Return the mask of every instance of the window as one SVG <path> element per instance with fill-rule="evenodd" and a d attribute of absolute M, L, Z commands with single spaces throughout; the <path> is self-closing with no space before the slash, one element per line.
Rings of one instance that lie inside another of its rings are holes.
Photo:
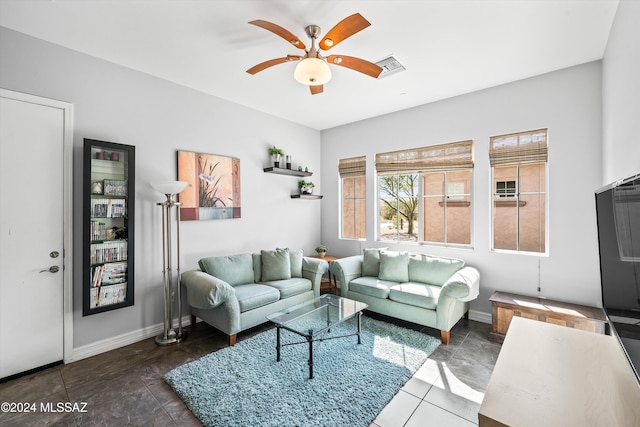
<path fill-rule="evenodd" d="M 341 238 L 363 239 L 366 238 L 366 156 L 344 159 L 339 160 L 339 172 L 341 180 L 341 191 L 342 217 Z"/>
<path fill-rule="evenodd" d="M 471 170 L 434 172 L 422 174 L 423 189 L 422 193 L 423 201 L 423 217 L 422 240 L 426 242 L 458 244 L 470 245 L 471 241 L 470 225 L 471 221 L 471 197 L 470 193 L 471 179 Z"/>
<path fill-rule="evenodd" d="M 532 131 L 493 137 L 490 140 L 490 157 L 495 191 L 493 195 L 493 249 L 540 253 L 546 253 L 546 207 L 547 203 L 546 180 L 547 150 L 547 129 Z"/>
<path fill-rule="evenodd" d="M 379 209 L 378 226 L 378 239 L 385 241 L 405 241 L 471 245 L 471 174 L 473 166 L 473 141 L 460 142 L 380 154 L 376 155 L 376 168 L 378 175 L 378 203 Z"/>
<path fill-rule="evenodd" d="M 496 181 L 496 194 L 500 197 L 514 197 L 516 193 L 516 180 L 511 180 L 509 181 Z"/>

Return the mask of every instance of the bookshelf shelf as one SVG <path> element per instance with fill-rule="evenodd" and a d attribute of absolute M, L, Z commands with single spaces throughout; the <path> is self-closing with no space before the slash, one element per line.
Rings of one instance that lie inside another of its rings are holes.
<path fill-rule="evenodd" d="M 135 147 L 127 145 L 88 139 L 84 139 L 83 230 L 83 316 L 99 313 L 134 305 L 134 247 Z"/>

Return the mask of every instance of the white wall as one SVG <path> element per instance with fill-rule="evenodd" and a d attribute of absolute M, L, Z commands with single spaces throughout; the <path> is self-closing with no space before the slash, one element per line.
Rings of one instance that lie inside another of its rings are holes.
<path fill-rule="evenodd" d="M 635 0 L 620 0 L 603 60 L 603 185 L 636 174 L 640 172 L 640 108 L 640 2 Z"/>
<path fill-rule="evenodd" d="M 322 184 L 325 196 L 322 207 L 322 242 L 329 246 L 332 255 L 345 256 L 360 253 L 363 247 L 381 246 L 424 253 L 462 258 L 481 271 L 481 295 L 473 304 L 470 309 L 490 314 L 489 298 L 494 289 L 536 296 L 539 283 L 543 296 L 595 306 L 601 305 L 594 198 L 594 192 L 601 184 L 601 137 L 602 133 L 601 84 L 601 65 L 598 61 L 387 115 L 322 131 Z M 475 150 L 475 166 L 473 176 L 473 249 L 459 249 L 433 246 L 399 245 L 375 242 L 375 191 L 374 157 L 379 152 L 459 141 L 473 138 Z M 490 251 L 491 225 L 491 173 L 488 158 L 489 136 L 541 128 L 549 128 L 549 257 L 498 253 Z M 360 155 L 367 155 L 367 242 L 339 240 L 338 159 Z M 571 157 L 574 151 L 580 153 L 578 159 Z"/>
<path fill-rule="evenodd" d="M 270 165 L 266 148 L 275 144 L 315 173 L 313 178 L 320 193 L 320 132 L 135 71 L 0 27 L 0 87 L 74 103 L 74 246 L 74 349 L 158 324 L 163 320 L 162 286 L 161 213 L 155 203 L 165 198 L 151 189 L 150 182 L 176 180 L 176 150 L 180 149 L 239 157 L 241 162 L 242 219 L 182 222 L 182 246 L 184 269 L 197 268 L 197 259 L 206 256 L 256 251 L 263 248 L 300 247 L 310 254 L 320 239 L 320 201 L 294 200 L 289 196 L 297 191 L 297 178 L 263 173 L 262 168 Z M 135 306 L 82 318 L 82 138 L 93 138 L 136 146 Z"/>

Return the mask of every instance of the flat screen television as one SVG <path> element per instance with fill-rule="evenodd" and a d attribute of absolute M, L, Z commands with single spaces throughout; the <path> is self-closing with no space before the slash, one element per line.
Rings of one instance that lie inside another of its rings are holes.
<path fill-rule="evenodd" d="M 617 337 L 636 375 L 636 379 L 640 386 L 640 182 L 640 173 L 629 178 L 617 181 L 597 191 L 595 195 L 596 203 L 599 250 L 602 296 L 603 307 L 609 319 L 611 334 Z"/>

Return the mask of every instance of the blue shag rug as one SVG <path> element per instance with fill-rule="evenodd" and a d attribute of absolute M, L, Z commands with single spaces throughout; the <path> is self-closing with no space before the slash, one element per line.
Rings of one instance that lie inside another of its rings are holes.
<path fill-rule="evenodd" d="M 271 426 L 275 427 L 296 426 L 367 427 L 392 398 L 439 345 L 441 340 L 422 333 L 362 316 L 362 345 L 357 345 L 357 336 L 335 339 L 314 343 L 314 379 L 308 379 L 308 343 L 283 347 L 281 362 L 276 362 L 276 328 L 269 330 L 174 369 L 165 375 L 164 379 L 199 420 L 206 426 L 230 427 L 235 426 Z M 356 331 L 355 319 L 333 328 L 327 336 L 345 335 Z M 301 342 L 304 338 L 282 329 L 282 342 Z"/>

